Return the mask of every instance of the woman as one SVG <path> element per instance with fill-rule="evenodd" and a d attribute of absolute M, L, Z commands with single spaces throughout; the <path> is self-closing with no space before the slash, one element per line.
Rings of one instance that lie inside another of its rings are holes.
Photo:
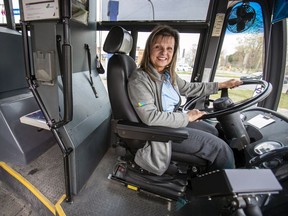
<path fill-rule="evenodd" d="M 189 83 L 179 77 L 175 72 L 176 63 L 179 44 L 179 32 L 168 26 L 162 25 L 156 27 L 152 32 L 148 38 L 140 66 L 136 71 L 132 73 L 128 83 L 128 91 L 131 102 L 136 112 L 143 123 L 152 126 L 163 126 L 175 128 L 186 127 L 189 132 L 189 138 L 180 143 L 172 143 L 172 151 L 184 153 L 202 158 L 208 161 L 209 166 L 209 170 L 220 169 L 234 168 L 234 157 L 231 149 L 224 141 L 217 137 L 217 131 L 213 126 L 201 121 L 197 121 L 201 116 L 205 115 L 205 112 L 194 109 L 186 113 L 178 112 L 177 111 L 181 103 L 181 96 L 191 97 L 195 96 L 215 94 L 222 88 L 233 88 L 240 85 L 242 82 L 234 79 L 219 83 L 215 82 L 205 83 Z"/>

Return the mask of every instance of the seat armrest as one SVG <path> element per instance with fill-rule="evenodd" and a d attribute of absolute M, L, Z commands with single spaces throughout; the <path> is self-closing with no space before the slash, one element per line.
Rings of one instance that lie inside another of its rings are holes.
<path fill-rule="evenodd" d="M 157 141 L 166 142 L 170 140 L 174 142 L 180 142 L 188 138 L 188 132 L 186 128 L 173 128 L 158 126 L 148 126 L 142 123 L 138 123 L 125 121 L 118 121 L 115 126 L 115 132 L 117 133 L 119 137 L 129 139 L 144 140 L 153 141 Z"/>

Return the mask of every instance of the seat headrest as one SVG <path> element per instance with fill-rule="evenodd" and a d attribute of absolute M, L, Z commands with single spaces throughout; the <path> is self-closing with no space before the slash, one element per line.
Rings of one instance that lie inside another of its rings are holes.
<path fill-rule="evenodd" d="M 130 33 L 126 30 L 119 26 L 114 26 L 109 32 L 104 43 L 104 45 L 103 50 L 108 53 L 123 53 L 127 54 L 131 51 L 133 43 L 133 39 Z"/>

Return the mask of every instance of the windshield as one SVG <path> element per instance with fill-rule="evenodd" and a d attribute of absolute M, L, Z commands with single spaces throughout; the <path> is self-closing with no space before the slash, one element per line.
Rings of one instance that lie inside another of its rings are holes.
<path fill-rule="evenodd" d="M 209 4 L 209 0 L 183 0 L 177 1 L 177 4 L 175 4 L 175 0 L 118 0 L 120 1 L 112 0 L 104 0 L 100 1 L 98 0 L 97 9 L 99 15 L 97 21 L 127 21 L 160 20 L 181 20 L 200 21 L 204 21 L 206 20 Z"/>

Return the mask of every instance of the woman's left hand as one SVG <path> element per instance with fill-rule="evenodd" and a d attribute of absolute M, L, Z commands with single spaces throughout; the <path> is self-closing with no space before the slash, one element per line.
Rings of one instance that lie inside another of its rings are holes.
<path fill-rule="evenodd" d="M 231 79 L 223 82 L 219 82 L 218 85 L 218 89 L 228 88 L 232 89 L 231 88 L 237 87 L 243 83 L 241 80 L 235 79 Z"/>

